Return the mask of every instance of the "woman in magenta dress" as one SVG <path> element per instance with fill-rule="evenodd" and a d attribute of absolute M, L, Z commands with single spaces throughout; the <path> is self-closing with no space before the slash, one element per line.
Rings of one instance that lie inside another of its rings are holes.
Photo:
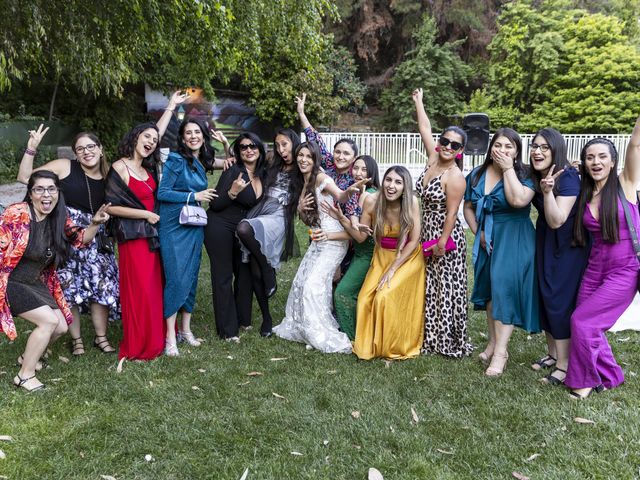
<path fill-rule="evenodd" d="M 635 253 L 622 201 L 626 203 L 636 230 L 640 229 L 640 216 L 637 203 L 636 187 L 640 182 L 640 118 L 638 118 L 629 143 L 622 173 L 617 175 L 618 154 L 614 146 L 608 139 L 597 138 L 588 142 L 581 151 L 582 169 L 581 190 L 574 230 L 574 237 L 577 244 L 585 244 L 584 227 L 592 234 L 593 242 L 586 270 L 578 293 L 576 309 L 571 318 L 571 342 L 567 375 L 564 382 L 571 390 L 571 398 L 584 399 L 594 391 L 614 388 L 624 382 L 624 372 L 616 362 L 605 334 L 630 304 L 636 294 L 640 263 Z"/>
<path fill-rule="evenodd" d="M 154 123 L 135 126 L 122 140 L 119 147 L 119 160 L 114 163 L 107 177 L 106 197 L 112 205 L 109 210 L 115 221 L 115 235 L 118 242 L 123 335 L 119 351 L 119 358 L 150 360 L 162 354 L 165 344 L 165 324 L 163 316 L 163 299 L 162 272 L 157 227 L 159 216 L 155 212 L 155 195 L 158 183 L 157 176 L 159 130 Z"/>

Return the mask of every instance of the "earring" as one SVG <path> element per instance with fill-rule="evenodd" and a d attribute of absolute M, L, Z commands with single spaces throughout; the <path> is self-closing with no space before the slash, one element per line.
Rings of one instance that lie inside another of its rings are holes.
<path fill-rule="evenodd" d="M 436 152 L 440 152 L 441 148 L 440 150 L 440 146 L 436 146 L 435 149 Z"/>
<path fill-rule="evenodd" d="M 462 153 L 458 153 L 457 155 L 456 153 L 456 159 L 458 159 L 458 160 L 463 158 L 463 154 Z"/>

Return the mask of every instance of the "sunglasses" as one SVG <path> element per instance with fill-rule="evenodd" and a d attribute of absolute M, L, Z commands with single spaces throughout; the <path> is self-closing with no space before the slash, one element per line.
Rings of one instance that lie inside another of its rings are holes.
<path fill-rule="evenodd" d="M 247 149 L 256 150 L 258 149 L 258 146 L 255 144 L 252 143 L 248 144 L 240 144 L 239 147 L 240 151 L 246 151 Z"/>
<path fill-rule="evenodd" d="M 438 141 L 442 146 L 446 147 L 450 145 L 450 148 L 454 150 L 458 150 L 462 148 L 464 144 L 454 141 L 452 141 L 445 137 L 440 137 Z"/>

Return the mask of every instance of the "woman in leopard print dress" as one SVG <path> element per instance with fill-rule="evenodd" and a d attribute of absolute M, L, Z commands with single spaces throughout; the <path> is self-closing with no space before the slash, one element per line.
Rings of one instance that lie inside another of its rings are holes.
<path fill-rule="evenodd" d="M 448 127 L 442 134 L 437 146 L 433 139 L 430 123 L 423 105 L 421 88 L 412 93 L 416 107 L 419 130 L 429 158 L 427 166 L 417 182 L 416 189 L 422 201 L 422 218 L 421 241 L 438 240 L 436 244 L 427 249 L 433 253 L 425 258 L 425 330 L 422 351 L 426 353 L 437 353 L 455 358 L 459 358 L 470 354 L 474 347 L 468 342 L 467 327 L 467 294 L 466 241 L 462 226 L 457 214 L 465 189 L 465 180 L 457 161 L 462 159 L 462 153 L 466 139 L 466 133 L 458 127 Z M 456 246 L 453 250 L 446 247 L 450 238 Z"/>

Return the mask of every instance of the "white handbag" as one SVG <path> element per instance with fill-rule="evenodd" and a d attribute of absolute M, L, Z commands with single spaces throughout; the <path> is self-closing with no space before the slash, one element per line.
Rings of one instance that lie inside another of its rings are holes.
<path fill-rule="evenodd" d="M 205 210 L 201 206 L 197 205 L 189 205 L 189 201 L 194 192 L 190 192 L 188 196 L 186 204 L 182 207 L 179 218 L 179 222 L 181 225 L 200 226 L 207 226 L 207 215 Z"/>

